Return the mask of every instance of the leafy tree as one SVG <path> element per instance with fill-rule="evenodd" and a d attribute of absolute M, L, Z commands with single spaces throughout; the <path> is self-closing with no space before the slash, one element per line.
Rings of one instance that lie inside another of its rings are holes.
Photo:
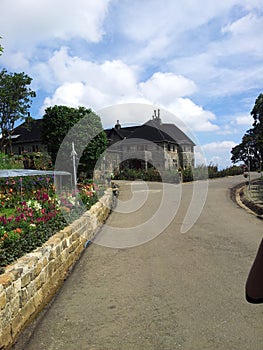
<path fill-rule="evenodd" d="M 96 163 L 100 155 L 103 153 L 107 146 L 107 137 L 102 127 L 100 117 L 91 110 L 84 107 L 75 108 L 64 106 L 56 106 L 47 108 L 43 117 L 43 133 L 42 138 L 43 143 L 47 145 L 47 149 L 51 157 L 53 165 L 56 165 L 56 169 L 67 170 L 72 171 L 72 161 L 70 157 L 72 150 L 72 143 L 74 141 L 75 149 L 80 159 L 78 159 L 78 172 L 85 172 L 86 176 L 91 176 Z"/>
<path fill-rule="evenodd" d="M 3 48 L 0 44 L 0 55 L 1 57 L 3 50 Z M 0 38 L 1 39 L 2 39 L 1 35 Z"/>
<path fill-rule="evenodd" d="M 255 103 L 253 110 L 252 109 L 251 114 L 254 120 L 253 126 L 254 128 L 255 140 L 255 144 L 257 151 L 263 161 L 263 94 L 261 93 L 256 100 Z"/>
<path fill-rule="evenodd" d="M 254 120 L 253 126 L 256 126 L 261 125 L 262 129 L 263 127 L 263 94 L 261 93 L 257 98 L 255 102 L 255 104 L 251 112 L 251 114 Z"/>
<path fill-rule="evenodd" d="M 31 98 L 36 96 L 35 92 L 28 86 L 31 84 L 32 79 L 27 75 L 24 72 L 20 73 L 8 73 L 4 68 L 0 74 L 0 134 L 2 134 L 0 142 L 0 149 L 4 152 L 11 151 L 11 136 L 14 125 L 17 120 L 21 120 L 25 118 L 27 114 L 32 102 Z"/>
<path fill-rule="evenodd" d="M 251 114 L 254 120 L 253 127 L 246 132 L 242 139 L 241 143 L 233 148 L 231 152 L 232 154 L 231 161 L 234 163 L 241 161 L 248 165 L 248 162 L 250 162 L 250 166 L 252 170 L 258 169 L 260 164 L 260 160 L 263 160 L 263 94 L 260 94 L 256 100 L 253 108 Z"/>

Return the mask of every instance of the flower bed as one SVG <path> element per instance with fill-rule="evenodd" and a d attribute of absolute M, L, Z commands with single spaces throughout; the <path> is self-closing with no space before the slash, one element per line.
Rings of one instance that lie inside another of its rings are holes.
<path fill-rule="evenodd" d="M 34 176 L 23 178 L 5 178 L 0 180 L 0 272 L 4 271 L 4 267 L 23 255 L 42 245 L 51 236 L 82 215 L 84 211 L 88 210 L 98 199 L 98 189 L 93 183 L 79 184 L 79 191 L 70 192 L 66 191 L 56 194 L 53 179 L 49 176 Z"/>
<path fill-rule="evenodd" d="M 32 321 L 54 296 L 67 277 L 69 272 L 74 264 L 79 258 L 86 246 L 87 240 L 91 241 L 107 218 L 112 208 L 112 191 L 108 189 L 95 205 L 94 205 L 79 218 L 62 230 L 58 231 L 43 244 L 32 252 L 26 254 L 7 267 L 5 273 L 0 275 L 0 349 L 10 349 L 23 329 Z"/>

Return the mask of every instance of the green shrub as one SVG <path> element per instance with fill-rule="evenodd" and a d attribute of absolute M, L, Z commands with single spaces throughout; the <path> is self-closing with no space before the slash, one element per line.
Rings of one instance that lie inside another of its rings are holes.
<path fill-rule="evenodd" d="M 23 168 L 23 164 L 22 160 L 20 156 L 9 155 L 2 153 L 0 153 L 0 170 L 10 169 L 14 169 Z"/>

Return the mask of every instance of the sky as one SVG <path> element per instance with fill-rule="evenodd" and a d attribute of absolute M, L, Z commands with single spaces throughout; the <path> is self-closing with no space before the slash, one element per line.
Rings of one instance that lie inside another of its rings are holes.
<path fill-rule="evenodd" d="M 42 118 L 46 107 L 57 105 L 65 105 L 73 107 L 84 106 L 93 110 L 101 116 L 103 128 L 111 128 L 119 118 L 121 125 L 142 124 L 152 117 L 148 110 L 141 109 L 141 113 L 122 110 L 121 115 L 101 112 L 110 106 L 138 104 L 154 105 L 161 109 L 163 122 L 175 122 L 181 120 L 194 137 L 199 148 L 204 152 L 206 164 L 218 165 L 220 169 L 231 165 L 231 148 L 240 143 L 245 131 L 252 127 L 253 120 L 250 114 L 258 95 L 262 92 L 263 62 L 263 0 L 164 0 L 27 0 L 0 0 L 1 21 L 0 28 L 1 44 L 5 50 L 0 59 L 0 69 L 5 68 L 10 72 L 24 72 L 32 78 L 31 88 L 36 91 L 37 97 L 33 101 L 30 112 L 33 117 Z"/>

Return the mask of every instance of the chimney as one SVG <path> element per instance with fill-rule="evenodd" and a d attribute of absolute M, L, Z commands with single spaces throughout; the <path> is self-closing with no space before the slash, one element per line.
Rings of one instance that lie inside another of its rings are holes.
<path fill-rule="evenodd" d="M 117 120 L 117 123 L 115 125 L 115 129 L 120 130 L 121 128 L 121 123 L 120 125 L 119 120 Z"/>
<path fill-rule="evenodd" d="M 160 125 L 162 124 L 162 122 L 160 116 L 160 109 L 156 110 L 158 111 L 154 110 L 154 114 L 152 118 L 154 118 L 152 119 Z"/>
<path fill-rule="evenodd" d="M 30 114 L 30 112 L 28 112 L 26 117 L 25 118 L 26 123 L 31 123 L 29 122 L 33 120 L 33 119 Z"/>

